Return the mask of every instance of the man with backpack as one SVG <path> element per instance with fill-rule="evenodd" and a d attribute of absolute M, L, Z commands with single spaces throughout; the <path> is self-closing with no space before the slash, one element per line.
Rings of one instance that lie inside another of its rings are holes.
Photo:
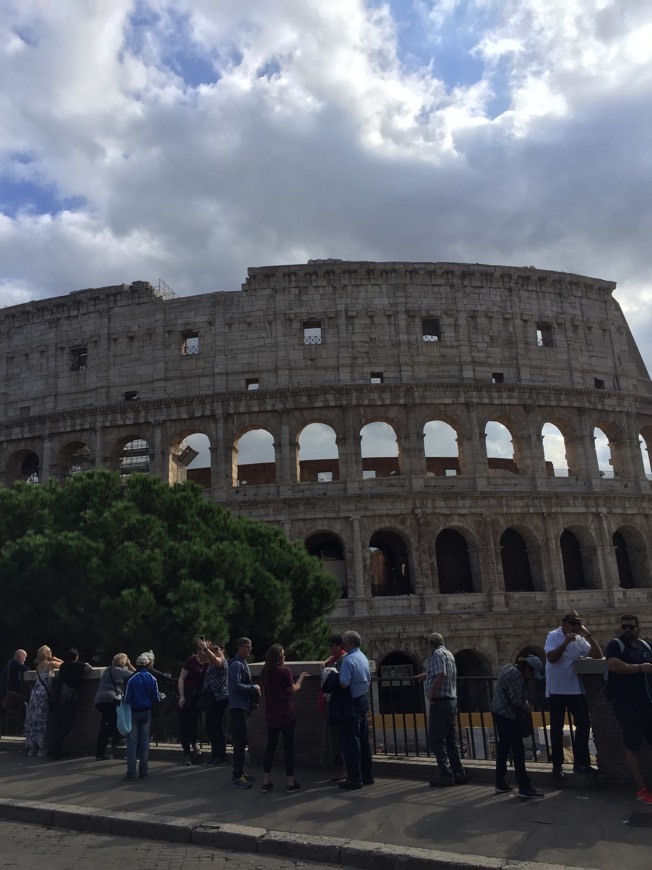
<path fill-rule="evenodd" d="M 652 747 L 652 650 L 649 644 L 639 637 L 640 631 L 638 617 L 625 613 L 621 618 L 621 635 L 608 643 L 606 651 L 609 696 L 623 733 L 626 760 L 637 787 L 636 799 L 647 805 L 652 805 L 652 790 L 647 788 L 641 769 L 639 754 L 643 736 Z"/>

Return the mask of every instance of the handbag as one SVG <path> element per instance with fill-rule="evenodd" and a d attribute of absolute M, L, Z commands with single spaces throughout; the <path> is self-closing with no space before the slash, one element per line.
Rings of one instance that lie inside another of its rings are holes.
<path fill-rule="evenodd" d="M 119 733 L 124 737 L 132 731 L 132 716 L 131 705 L 122 698 L 119 703 L 116 709 L 116 722 Z"/>
<path fill-rule="evenodd" d="M 2 701 L 1 706 L 6 712 L 17 713 L 25 706 L 25 699 L 22 694 L 9 690 L 4 697 Z"/>

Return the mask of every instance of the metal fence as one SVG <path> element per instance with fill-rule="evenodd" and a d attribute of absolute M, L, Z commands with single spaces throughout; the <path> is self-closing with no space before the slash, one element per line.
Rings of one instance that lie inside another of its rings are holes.
<path fill-rule="evenodd" d="M 391 757 L 431 757 L 428 741 L 427 710 L 422 684 L 408 678 L 390 679 L 374 678 L 371 697 L 372 749 L 375 755 Z M 463 677 L 458 680 L 458 696 L 457 733 L 462 756 L 467 760 L 489 760 L 495 758 L 496 736 L 490 707 L 495 681 L 495 677 Z M 550 762 L 549 719 L 542 694 L 537 686 L 532 693 L 534 700 L 533 720 L 534 730 L 526 744 L 526 757 L 531 762 Z M 569 718 L 564 729 L 571 747 L 573 742 L 573 730 Z"/>
<path fill-rule="evenodd" d="M 374 677 L 372 684 L 370 721 L 372 750 L 375 755 L 389 757 L 432 757 L 428 742 L 427 713 L 423 685 L 412 678 L 386 679 Z M 458 696 L 457 733 L 463 759 L 486 760 L 495 759 L 496 738 L 490 706 L 495 681 L 494 677 L 463 677 L 458 680 Z M 151 738 L 153 745 L 178 743 L 178 708 L 175 691 L 168 691 L 165 701 L 154 707 L 151 730 Z M 536 697 L 537 688 L 531 693 L 534 698 L 534 732 L 526 746 L 526 758 L 532 762 L 546 762 L 550 761 L 549 720 L 544 697 Z M 0 720 L 0 734 L 19 737 L 23 732 L 24 710 L 15 715 L 3 711 Z M 208 744 L 203 715 L 200 722 L 199 739 L 202 744 Z M 573 744 L 573 730 L 569 719 L 565 727 L 568 743 Z M 228 710 L 225 722 L 228 735 Z"/>

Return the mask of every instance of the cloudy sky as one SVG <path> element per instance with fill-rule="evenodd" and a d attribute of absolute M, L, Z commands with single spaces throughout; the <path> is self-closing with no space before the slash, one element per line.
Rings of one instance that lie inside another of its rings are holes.
<path fill-rule="evenodd" d="M 449 261 L 528 265 L 612 279 L 648 364 L 652 368 L 652 216 L 652 4 L 645 0 L 181 0 L 0 0 L 0 306 L 93 286 L 162 278 L 179 295 L 239 289 L 249 266 L 304 262 L 310 258 Z"/>

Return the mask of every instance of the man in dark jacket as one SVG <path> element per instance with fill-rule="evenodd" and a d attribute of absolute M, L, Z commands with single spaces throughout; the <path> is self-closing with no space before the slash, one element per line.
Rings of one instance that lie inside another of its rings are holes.
<path fill-rule="evenodd" d="M 57 718 L 54 727 L 52 744 L 49 754 L 54 761 L 69 755 L 62 748 L 63 742 L 73 727 L 78 692 L 80 691 L 85 674 L 92 671 L 92 665 L 80 660 L 79 652 L 75 647 L 67 652 L 63 663 L 59 669 L 59 688 L 57 710 Z"/>

